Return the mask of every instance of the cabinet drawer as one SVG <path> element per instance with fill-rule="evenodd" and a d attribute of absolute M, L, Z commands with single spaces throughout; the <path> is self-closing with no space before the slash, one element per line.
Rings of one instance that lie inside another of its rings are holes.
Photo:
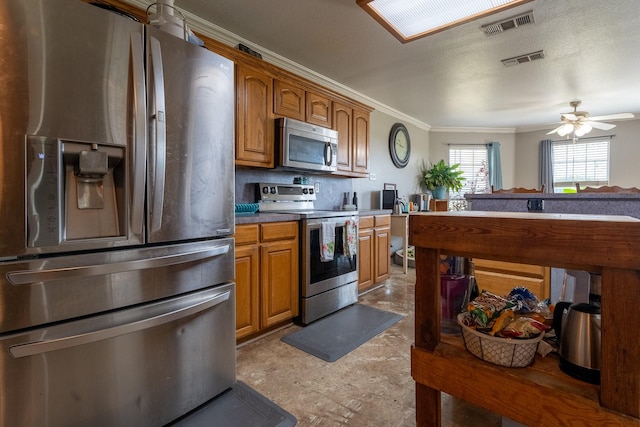
<path fill-rule="evenodd" d="M 360 216 L 359 219 L 359 228 L 362 229 L 373 228 L 374 226 L 374 217 L 372 216 Z"/>
<path fill-rule="evenodd" d="M 501 296 L 506 296 L 514 287 L 525 287 L 536 295 L 539 300 L 543 299 L 547 297 L 546 284 L 543 278 L 536 278 L 523 276 L 519 276 L 500 273 L 475 270 L 475 277 L 480 291 L 485 290 Z"/>
<path fill-rule="evenodd" d="M 292 239 L 296 238 L 298 234 L 298 222 L 294 221 L 290 222 L 280 222 L 261 224 L 261 241 L 271 241 L 275 240 Z"/>
<path fill-rule="evenodd" d="M 257 244 L 258 240 L 259 233 L 258 235 L 259 224 L 252 224 L 250 225 L 242 225 L 236 226 L 235 241 L 236 245 L 249 244 Z"/>
<path fill-rule="evenodd" d="M 480 259 L 474 259 L 473 260 L 475 268 L 481 270 L 487 270 L 506 273 L 511 273 L 536 277 L 544 277 L 546 271 L 546 267 L 537 265 L 523 264 L 490 260 Z"/>
<path fill-rule="evenodd" d="M 390 223 L 391 219 L 390 215 L 378 215 L 380 216 L 375 216 L 375 227 L 379 227 L 390 226 Z"/>

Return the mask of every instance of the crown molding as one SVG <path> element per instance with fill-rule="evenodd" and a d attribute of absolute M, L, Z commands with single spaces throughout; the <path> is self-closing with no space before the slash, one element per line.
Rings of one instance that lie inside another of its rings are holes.
<path fill-rule="evenodd" d="M 516 133 L 516 128 L 499 128 L 477 127 L 431 127 L 430 132 L 457 133 L 503 133 L 505 134 Z"/>
<path fill-rule="evenodd" d="M 244 44 L 259 52 L 264 60 L 283 69 L 314 82 L 370 106 L 379 111 L 411 124 L 421 129 L 429 131 L 431 126 L 375 100 L 342 84 L 267 49 L 252 41 L 243 38 L 223 28 L 209 22 L 187 11 L 179 9 L 184 15 L 190 29 L 229 46 L 235 47 L 239 44 Z M 141 0 L 123 0 L 124 2 L 145 11 L 152 2 Z"/>

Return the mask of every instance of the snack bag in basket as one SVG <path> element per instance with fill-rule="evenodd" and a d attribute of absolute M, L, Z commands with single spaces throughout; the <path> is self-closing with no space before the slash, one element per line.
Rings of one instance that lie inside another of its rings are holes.
<path fill-rule="evenodd" d="M 503 310 L 513 308 L 516 304 L 504 298 L 490 292 L 483 290 L 480 295 L 468 304 L 468 311 L 479 327 L 487 327 L 490 322 L 501 314 Z"/>

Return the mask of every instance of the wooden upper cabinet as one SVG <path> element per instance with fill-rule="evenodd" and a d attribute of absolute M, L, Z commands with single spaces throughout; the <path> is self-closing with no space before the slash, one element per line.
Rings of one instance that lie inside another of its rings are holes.
<path fill-rule="evenodd" d="M 274 164 L 274 119 L 273 115 L 272 78 L 264 72 L 256 68 L 236 63 L 236 165 L 272 168 Z"/>
<path fill-rule="evenodd" d="M 353 164 L 352 168 L 353 172 L 357 172 L 365 174 L 369 172 L 369 153 L 370 149 L 369 128 L 369 113 L 354 108 L 353 113 L 354 126 L 353 127 Z"/>
<path fill-rule="evenodd" d="M 338 170 L 350 172 L 352 171 L 352 128 L 353 118 L 352 120 L 353 111 L 351 107 L 334 101 L 333 106 L 333 129 L 338 131 L 338 145 L 337 162 Z"/>
<path fill-rule="evenodd" d="M 332 124 L 332 118 L 331 101 L 329 97 L 312 92 L 306 91 L 306 122 L 330 128 Z"/>
<path fill-rule="evenodd" d="M 273 83 L 274 105 L 274 113 L 278 116 L 282 116 L 299 120 L 325 127 L 331 127 L 331 101 L 329 97 L 321 94 L 305 90 L 303 86 L 278 79 L 274 79 Z"/>
<path fill-rule="evenodd" d="M 303 121 L 305 120 L 305 91 L 301 88 L 278 79 L 274 79 L 273 83 L 274 87 L 274 114 L 288 117 Z"/>
<path fill-rule="evenodd" d="M 333 129 L 338 130 L 338 170 L 337 174 L 352 176 L 366 176 L 368 173 L 370 144 L 369 139 L 369 112 L 355 108 L 349 105 L 334 101 L 332 109 L 333 123 Z"/>

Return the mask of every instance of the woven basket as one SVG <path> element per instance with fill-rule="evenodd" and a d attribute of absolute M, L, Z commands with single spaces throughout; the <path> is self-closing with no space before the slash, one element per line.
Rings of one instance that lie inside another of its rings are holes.
<path fill-rule="evenodd" d="M 477 331 L 463 324 L 462 321 L 464 314 L 462 313 L 457 316 L 458 323 L 461 327 L 463 339 L 467 350 L 475 356 L 485 361 L 498 365 L 508 367 L 525 367 L 529 365 L 533 362 L 538 345 L 545 333 L 540 333 L 538 337 L 531 339 L 515 339 L 498 337 L 494 337 Z"/>

